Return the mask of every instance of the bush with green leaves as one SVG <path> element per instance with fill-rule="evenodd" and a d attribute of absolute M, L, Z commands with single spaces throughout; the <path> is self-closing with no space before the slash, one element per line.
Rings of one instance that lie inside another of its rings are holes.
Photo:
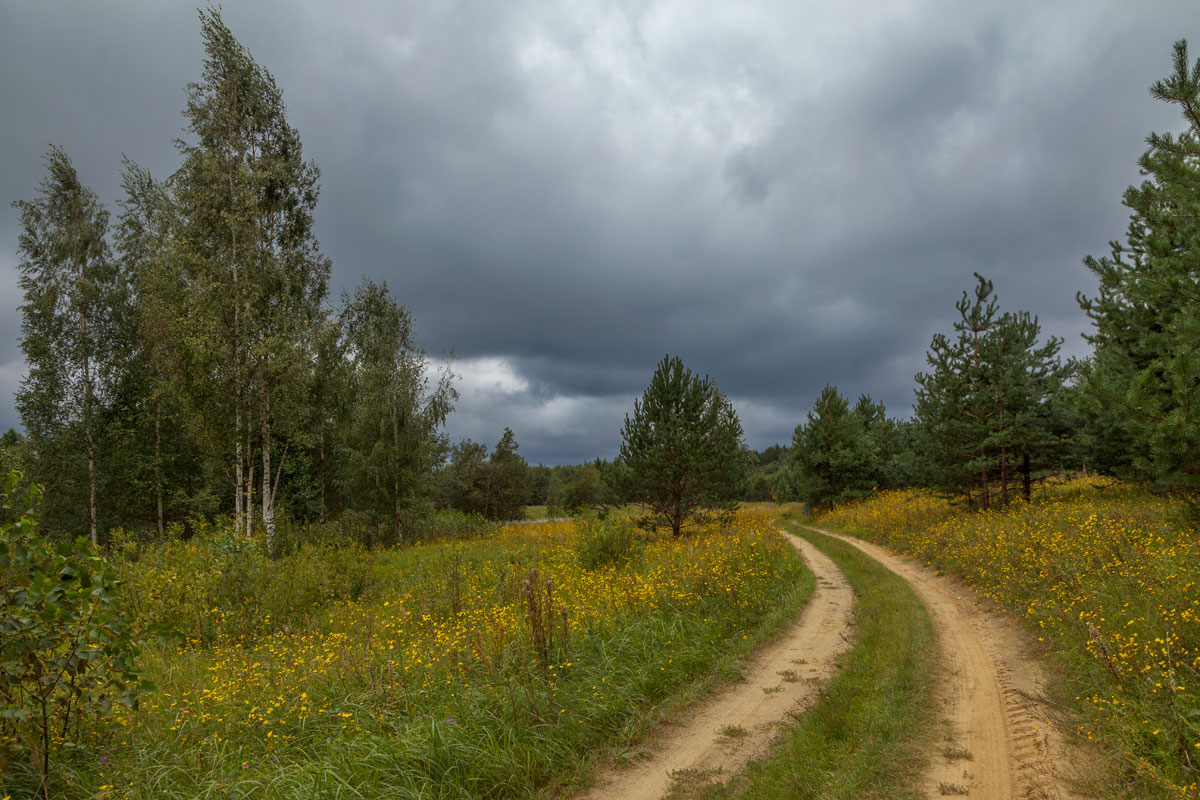
<path fill-rule="evenodd" d="M 576 551 L 580 565 L 589 570 L 593 570 L 609 566 L 621 566 L 628 563 L 639 554 L 641 542 L 631 522 L 625 517 L 609 516 L 605 518 L 583 522 L 581 526 L 582 533 Z"/>
<path fill-rule="evenodd" d="M 137 648 L 131 618 L 120 605 L 121 582 L 115 569 L 86 538 L 54 543 L 39 531 L 36 510 L 42 490 L 36 486 L 17 496 L 22 473 L 11 470 L 0 485 L 5 521 L 0 527 L 0 737 L 4 746 L 0 762 L 0 786 L 35 790 L 48 799 L 53 789 L 51 762 L 55 752 L 105 725 L 117 704 L 132 706 L 141 687 L 134 665 Z M 23 510 L 12 510 L 12 502 L 22 502 Z"/>

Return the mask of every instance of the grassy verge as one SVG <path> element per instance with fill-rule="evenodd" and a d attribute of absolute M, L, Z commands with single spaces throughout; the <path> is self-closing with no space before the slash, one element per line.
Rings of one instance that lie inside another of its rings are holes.
<path fill-rule="evenodd" d="M 1092 479 L 1050 487 L 1031 504 L 1016 503 L 1004 511 L 973 513 L 915 491 L 885 493 L 822 516 L 821 524 L 834 525 L 915 556 L 938 569 L 959 575 L 1004 607 L 1023 617 L 1060 669 L 1059 699 L 1082 718 L 1079 735 L 1098 743 L 1110 762 L 1103 771 L 1113 778 L 1095 789 L 1099 797 L 1128 798 L 1200 798 L 1200 542 L 1182 504 L 1131 486 Z"/>
<path fill-rule="evenodd" d="M 523 507 L 523 518 L 526 520 L 540 520 L 549 518 L 548 507 L 545 505 L 531 505 Z"/>
<path fill-rule="evenodd" d="M 322 597 L 285 622 L 239 627 L 237 635 L 187 636 L 183 645 L 159 644 L 144 651 L 141 666 L 158 687 L 111 734 L 100 731 L 58 754 L 54 796 L 65 798 L 522 798 L 546 796 L 586 780 L 598 759 L 618 755 L 664 712 L 714 681 L 736 676 L 740 657 L 779 629 L 811 595 L 813 578 L 793 549 L 775 535 L 770 514 L 742 515 L 731 529 L 702 531 L 677 540 L 665 536 L 636 540 L 620 558 L 586 568 L 580 558 L 588 531 L 574 522 L 508 527 L 492 537 L 391 551 L 375 560 L 369 587 L 358 598 Z M 222 586 L 230 565 L 216 557 L 194 560 L 206 570 L 203 578 L 186 575 L 193 558 L 185 552 L 172 561 L 173 583 Z M 30 776 L 12 763 L 0 777 L 0 795 L 26 796 Z M 165 596 L 145 591 L 146 602 L 166 602 Z"/>
<path fill-rule="evenodd" d="M 932 625 L 920 601 L 904 581 L 847 543 L 801 528 L 800 533 L 835 561 L 857 593 L 854 617 L 857 644 L 843 656 L 842 670 L 822 694 L 816 707 L 799 716 L 783 735 L 781 743 L 768 758 L 750 764 L 743 775 L 726 785 L 710 786 L 698 795 L 713 800 L 728 798 L 903 798 L 920 796 L 915 785 L 925 764 L 926 745 L 935 733 L 931 692 L 933 687 L 935 640 Z"/>

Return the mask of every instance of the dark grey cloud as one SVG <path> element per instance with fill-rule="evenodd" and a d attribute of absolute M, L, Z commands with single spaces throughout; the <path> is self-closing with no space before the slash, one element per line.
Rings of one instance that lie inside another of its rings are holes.
<path fill-rule="evenodd" d="M 619 422 L 665 352 L 710 375 L 735 399 L 754 447 L 786 440 L 827 381 L 851 395 L 866 391 L 905 415 L 931 334 L 950 328 L 954 302 L 978 270 L 995 281 L 1003 307 L 1029 309 L 1075 353 L 1083 353 L 1075 291 L 1093 287 L 1079 260 L 1122 234 L 1127 216 L 1119 203 L 1149 131 L 1179 129 L 1173 110 L 1150 99 L 1146 87 L 1168 71 L 1173 40 L 1200 37 L 1200 7 L 1188 0 L 982 4 L 935 0 L 901 3 L 489 2 L 331 4 L 267 0 L 225 8 L 225 21 L 280 83 L 307 150 L 323 169 L 317 231 L 334 267 L 334 294 L 366 275 L 385 280 L 412 312 L 430 353 L 458 352 L 462 397 L 449 433 L 493 443 L 508 424 L 532 461 L 569 462 L 616 453 Z M 0 31 L 0 180 L 11 200 L 33 196 L 48 142 L 66 147 L 87 183 L 115 202 L 122 152 L 164 176 L 179 162 L 171 141 L 180 131 L 185 84 L 199 75 L 202 50 L 194 12 L 181 5 L 129 1 L 112 3 L 7 3 Z M 15 423 L 10 396 L 19 376 L 15 211 L 0 211 L 0 426 Z"/>

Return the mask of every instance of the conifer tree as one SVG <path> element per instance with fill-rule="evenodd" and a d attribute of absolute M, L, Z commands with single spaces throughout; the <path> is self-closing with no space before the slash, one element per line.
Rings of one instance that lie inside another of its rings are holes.
<path fill-rule="evenodd" d="M 1187 44 L 1183 39 L 1175 44 L 1172 75 L 1150 87 L 1153 96 L 1180 108 L 1187 129 L 1179 135 L 1152 133 L 1147 140 L 1149 146 L 1138 162 L 1147 180 L 1125 192 L 1124 203 L 1132 211 L 1125 242 L 1112 242 L 1110 256 L 1084 259 L 1100 283 L 1097 297 L 1079 296 L 1080 303 L 1095 327 L 1089 338 L 1095 354 L 1083 373 L 1088 391 L 1107 414 L 1093 414 L 1090 427 L 1124 443 L 1131 456 L 1126 464 L 1114 465 L 1119 472 L 1166 488 L 1194 493 L 1200 490 L 1200 220 L 1200 59 L 1190 65 Z"/>
<path fill-rule="evenodd" d="M 730 512 L 736 508 L 747 466 L 742 441 L 742 427 L 730 402 L 708 376 L 701 378 L 684 367 L 680 358 L 666 356 L 659 364 L 641 400 L 635 400 L 633 415 L 625 418 L 619 457 L 629 498 L 646 506 L 651 521 L 670 527 L 674 536 L 679 536 L 686 522 L 703 518 L 711 512 Z"/>
<path fill-rule="evenodd" d="M 1000 314 L 991 282 L 978 275 L 973 296 L 965 292 L 956 306 L 961 319 L 954 323 L 955 339 L 936 333 L 926 358 L 933 371 L 917 375 L 915 414 L 922 465 L 929 485 L 950 493 L 961 493 L 984 509 L 1008 504 L 1010 486 L 1019 476 L 1028 499 L 1034 468 L 1052 460 L 1058 446 L 1052 423 L 1055 394 L 1060 390 L 1065 371 L 1057 357 L 1061 341 L 1052 337 L 1039 346 L 1040 324 L 1026 312 Z"/>
<path fill-rule="evenodd" d="M 826 384 L 804 423 L 794 430 L 791 452 L 795 474 L 795 482 L 800 499 L 811 508 L 831 508 L 837 503 L 868 494 L 875 485 L 875 477 L 878 467 L 877 456 L 864 424 L 863 415 L 868 413 L 873 418 L 881 411 L 866 397 L 859 404 L 860 413 L 852 412 L 846 399 L 835 387 Z"/>
<path fill-rule="evenodd" d="M 506 426 L 501 438 L 493 450 L 489 459 L 490 485 L 488 508 L 486 514 L 491 519 L 505 520 L 518 519 L 521 515 L 529 493 L 528 466 L 523 458 L 517 453 L 518 447 L 513 431 Z"/>
<path fill-rule="evenodd" d="M 866 440 L 866 446 L 872 466 L 869 472 L 871 485 L 878 490 L 889 490 L 911 485 L 913 478 L 910 425 L 906 422 L 888 417 L 885 404 L 875 402 L 870 396 L 863 394 L 851 411 L 862 425 Z"/>

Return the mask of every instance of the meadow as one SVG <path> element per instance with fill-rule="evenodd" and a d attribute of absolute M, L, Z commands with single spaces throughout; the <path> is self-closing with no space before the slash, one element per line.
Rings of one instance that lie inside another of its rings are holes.
<path fill-rule="evenodd" d="M 374 551 L 350 544 L 302 543 L 277 562 L 226 529 L 201 527 L 186 543 L 120 545 L 126 601 L 136 613 L 144 640 L 138 666 L 156 687 L 108 726 L 87 727 L 56 753 L 54 796 L 68 798 L 537 797 L 587 780 L 599 759 L 619 757 L 662 715 L 719 680 L 736 678 L 740 658 L 790 618 L 812 593 L 812 578 L 796 553 L 775 531 L 771 512 L 749 509 L 727 527 L 711 526 L 678 539 L 636 532 L 622 519 L 506 526 L 478 538 Z M 2 794 L 34 795 L 33 776 L 10 767 Z"/>
<path fill-rule="evenodd" d="M 1102 796 L 1181 798 L 1200 796 L 1200 543 L 1183 504 L 1132 486 L 1101 479 L 1081 479 L 1045 488 L 1032 504 L 1016 503 L 1004 511 L 970 512 L 931 494 L 911 490 L 883 493 L 820 516 L 818 524 L 839 528 L 916 557 L 935 568 L 960 576 L 1001 606 L 1025 618 L 1047 653 L 1059 663 L 1063 679 L 1061 700 L 1084 720 L 1078 735 L 1095 742 L 1111 761 L 1111 772 L 1120 778 L 1102 788 Z"/>

